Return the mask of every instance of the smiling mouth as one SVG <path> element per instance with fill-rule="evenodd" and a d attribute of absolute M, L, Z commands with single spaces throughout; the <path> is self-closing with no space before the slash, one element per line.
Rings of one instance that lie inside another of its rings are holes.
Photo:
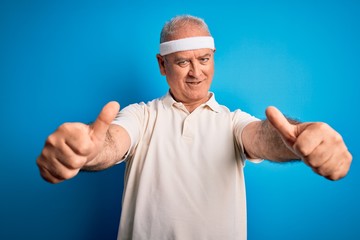
<path fill-rule="evenodd" d="M 198 85 L 203 81 L 198 81 L 194 82 L 187 82 L 187 84 L 194 85 Z"/>

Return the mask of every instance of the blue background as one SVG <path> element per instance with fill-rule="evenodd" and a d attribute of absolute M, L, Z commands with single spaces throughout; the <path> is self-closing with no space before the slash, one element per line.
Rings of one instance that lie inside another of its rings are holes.
<path fill-rule="evenodd" d="M 360 2 L 347 0 L 329 1 L 234 1 L 105 1 L 1 1 L 0 5 L 0 104 L 1 108 L 0 129 L 1 133 L 0 190 L 0 239 L 115 239 L 121 210 L 124 163 L 99 173 L 82 173 L 72 180 L 56 185 L 48 184 L 40 178 L 35 161 L 41 151 L 46 137 L 62 123 L 68 121 L 92 122 L 106 101 L 117 100 L 123 107 L 131 103 L 153 99 L 167 93 L 166 81 L 159 73 L 155 56 L 158 49 L 159 33 L 164 22 L 175 15 L 189 13 L 203 17 L 207 22 L 216 41 L 216 71 L 212 89 L 216 94 L 218 101 L 232 109 L 240 108 L 262 119 L 267 105 L 277 105 L 286 115 L 305 121 L 325 121 L 341 133 L 355 158 L 349 176 L 339 182 L 332 182 L 318 176 L 301 163 L 277 164 L 266 162 L 259 165 L 248 163 L 245 169 L 247 188 L 249 240 L 270 239 L 360 239 L 359 225 L 360 213 L 358 146 L 359 127 L 360 33 Z"/>

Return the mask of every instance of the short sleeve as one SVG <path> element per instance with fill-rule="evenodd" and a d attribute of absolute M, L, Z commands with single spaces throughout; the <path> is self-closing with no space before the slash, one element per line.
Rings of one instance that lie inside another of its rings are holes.
<path fill-rule="evenodd" d="M 133 154 L 141 136 L 141 131 L 143 124 L 145 115 L 144 104 L 131 104 L 120 111 L 112 123 L 120 126 L 124 128 L 128 133 L 130 137 L 131 143 L 129 150 L 124 157 L 124 159 L 126 159 L 131 155 Z"/>
<path fill-rule="evenodd" d="M 244 129 L 249 123 L 261 120 L 247 113 L 240 110 L 236 110 L 233 114 L 233 130 L 235 139 L 238 146 L 242 155 L 242 159 L 247 159 L 252 162 L 257 163 L 259 163 L 263 161 L 263 159 L 250 159 L 246 156 L 245 151 L 242 140 L 242 133 Z"/>

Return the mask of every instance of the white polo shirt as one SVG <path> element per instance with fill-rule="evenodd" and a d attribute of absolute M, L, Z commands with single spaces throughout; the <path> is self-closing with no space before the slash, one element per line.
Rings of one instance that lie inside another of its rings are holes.
<path fill-rule="evenodd" d="M 122 210 L 118 239 L 149 240 L 170 240 L 174 239 L 187 240 L 215 239 L 213 240 L 246 239 L 246 201 L 243 168 L 245 159 L 241 139 L 242 130 L 248 123 L 259 120 L 239 110 L 231 112 L 224 106 L 218 105 L 212 92 L 212 97 L 206 103 L 189 113 L 183 104 L 175 101 L 170 94 L 150 102 L 130 105 L 121 111 L 113 123 L 120 125 L 128 131 L 131 139 L 131 146 L 126 157 L 126 171 Z"/>

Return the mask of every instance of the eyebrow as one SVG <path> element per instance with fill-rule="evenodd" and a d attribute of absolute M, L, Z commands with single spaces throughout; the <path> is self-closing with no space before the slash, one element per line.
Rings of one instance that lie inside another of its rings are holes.
<path fill-rule="evenodd" d="M 180 57 L 176 57 L 174 60 L 174 62 L 185 61 L 183 60 L 187 61 L 190 59 L 186 57 L 184 57 L 178 56 Z M 207 53 L 203 55 L 202 55 L 196 58 L 198 59 L 202 58 L 211 57 L 212 55 L 211 53 Z"/>
<path fill-rule="evenodd" d="M 210 57 L 213 55 L 209 53 L 207 53 L 203 55 L 198 57 L 199 58 L 203 58 Z"/>
<path fill-rule="evenodd" d="M 176 57 L 174 60 L 174 62 L 184 61 L 185 59 L 185 61 L 189 60 L 189 58 L 183 57 Z"/>

